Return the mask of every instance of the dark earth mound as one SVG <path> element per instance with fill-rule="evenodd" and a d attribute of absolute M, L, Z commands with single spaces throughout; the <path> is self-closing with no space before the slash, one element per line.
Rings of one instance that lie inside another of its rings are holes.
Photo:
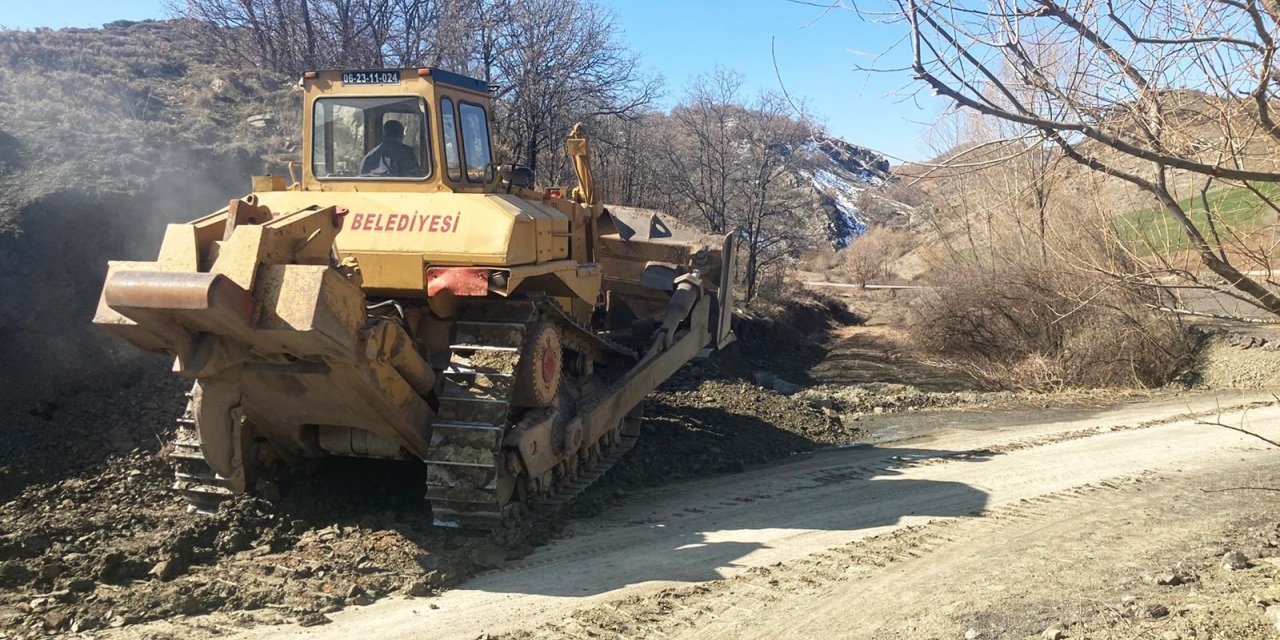
<path fill-rule="evenodd" d="M 754 365 L 739 346 L 684 369 L 646 401 L 642 436 L 633 450 L 602 480 L 560 514 L 537 514 L 518 529 L 483 535 L 435 529 L 423 497 L 424 475 L 420 465 L 334 459 L 303 475 L 282 478 L 256 498 L 235 499 L 214 516 L 192 515 L 170 488 L 173 473 L 161 456 L 183 403 L 184 386 L 153 360 L 128 380 L 114 380 L 62 396 L 22 418 L 34 459 L 62 462 L 23 473 L 25 486 L 12 482 L 0 508 L 0 629 L 19 636 L 125 626 L 152 619 L 212 612 L 254 612 L 249 621 L 323 623 L 325 613 L 390 594 L 426 596 L 480 570 L 497 567 L 555 535 L 569 517 L 591 514 L 625 499 L 629 491 L 682 479 L 736 471 L 829 444 L 858 438 L 828 412 L 743 380 L 742 371 Z M 771 319 L 771 335 L 793 347 L 807 340 Z M 741 321 L 748 333 L 761 331 L 758 318 Z"/>

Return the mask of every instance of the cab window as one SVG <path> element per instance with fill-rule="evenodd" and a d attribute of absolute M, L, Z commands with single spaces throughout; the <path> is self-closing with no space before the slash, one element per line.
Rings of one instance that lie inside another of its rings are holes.
<path fill-rule="evenodd" d="M 488 125 L 485 109 L 479 105 L 463 102 L 459 106 L 464 147 L 464 156 L 468 181 L 474 182 L 484 182 L 486 170 L 491 161 Z"/>
<path fill-rule="evenodd" d="M 440 103 L 441 123 L 443 137 L 445 158 L 448 178 L 453 181 L 461 181 L 461 173 L 460 150 L 458 139 L 453 101 L 448 98 L 442 98 Z"/>
<path fill-rule="evenodd" d="M 371 97 L 367 98 L 320 98 L 314 102 L 312 141 L 312 174 L 320 179 L 422 179 L 430 175 L 431 165 L 427 140 L 425 102 L 419 97 Z"/>

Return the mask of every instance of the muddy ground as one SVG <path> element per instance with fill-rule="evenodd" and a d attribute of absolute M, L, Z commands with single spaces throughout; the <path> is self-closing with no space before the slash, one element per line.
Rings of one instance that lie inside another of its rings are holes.
<path fill-rule="evenodd" d="M 625 498 L 628 489 L 699 475 L 730 472 L 823 445 L 855 439 L 859 431 L 802 398 L 785 396 L 745 380 L 754 369 L 750 349 L 737 349 L 723 359 L 694 365 L 677 375 L 647 405 L 643 439 L 601 485 L 569 508 L 572 513 L 534 518 L 522 530 L 497 537 L 437 531 L 422 498 L 423 476 L 421 466 L 334 459 L 306 478 L 285 478 L 263 499 L 239 499 L 212 517 L 191 515 L 170 489 L 173 473 L 161 455 L 182 405 L 184 385 L 166 372 L 162 360 L 120 366 L 99 384 L 29 402 L 6 413 L 6 432 L 14 434 L 3 458 L 0 515 L 0 633 L 18 637 L 126 626 L 147 620 L 220 611 L 248 611 L 261 621 L 324 622 L 324 614 L 351 604 L 365 604 L 391 593 L 426 596 L 475 572 L 504 564 L 556 533 L 563 518 L 590 513 Z M 822 357 L 822 345 L 791 335 L 807 357 Z M 776 329 L 751 325 L 744 332 L 762 336 Z"/>
<path fill-rule="evenodd" d="M 389 594 L 426 596 L 476 572 L 501 565 L 556 535 L 566 519 L 591 515 L 625 500 L 630 491 L 687 478 L 734 472 L 824 446 L 868 440 L 863 421 L 882 414 L 975 403 L 988 396 L 970 391 L 932 392 L 901 384 L 850 388 L 828 356 L 852 348 L 842 326 L 859 318 L 811 305 L 745 321 L 739 328 L 743 344 L 713 359 L 686 367 L 646 403 L 643 437 L 618 466 L 563 513 L 533 518 L 522 530 L 495 538 L 436 530 L 422 499 L 423 476 L 420 466 L 334 459 L 306 478 L 285 478 L 264 499 L 238 499 L 214 517 L 191 515 L 170 489 L 173 474 L 161 454 L 183 402 L 184 385 L 166 372 L 160 359 L 124 367 L 94 386 L 35 401 L 8 413 L 6 428 L 22 446 L 6 455 L 0 510 L 0 633 L 16 637 L 119 627 L 170 616 L 236 611 L 260 622 L 324 623 L 326 614 L 351 604 L 366 604 Z M 812 387 L 788 396 L 755 381 L 767 369 L 775 379 L 791 378 Z M 834 343 L 811 339 L 836 329 Z"/>
<path fill-rule="evenodd" d="M 685 479 L 732 473 L 831 445 L 890 440 L 937 426 L 936 410 L 949 408 L 948 420 L 981 419 L 993 412 L 1028 406 L 1096 407 L 1148 392 L 1080 392 L 1042 396 L 981 390 L 959 373 L 904 355 L 893 332 L 882 327 L 856 325 L 860 318 L 812 302 L 740 324 L 741 344 L 722 355 L 686 367 L 646 402 L 643 435 L 636 446 L 605 478 L 561 513 L 535 516 L 519 530 L 488 536 L 436 530 L 422 499 L 423 473 L 418 465 L 334 459 L 308 477 L 284 478 L 266 496 L 236 500 L 213 517 L 191 515 L 170 489 L 173 474 L 161 455 L 183 401 L 184 385 L 167 373 L 161 360 L 127 366 L 91 386 L 32 402 L 7 413 L 5 428 L 21 437 L 21 458 L 9 451 L 0 480 L 0 635 L 22 637 L 125 627 L 145 621 L 231 611 L 247 624 L 325 624 L 328 613 L 391 595 L 428 597 L 479 571 L 499 567 L 560 534 L 565 523 L 625 503 L 632 491 Z"/>

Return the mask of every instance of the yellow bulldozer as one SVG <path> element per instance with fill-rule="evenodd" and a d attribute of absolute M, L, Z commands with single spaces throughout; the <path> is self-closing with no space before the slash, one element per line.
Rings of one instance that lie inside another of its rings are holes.
<path fill-rule="evenodd" d="M 575 126 L 566 144 L 579 185 L 535 189 L 529 168 L 493 162 L 491 95 L 485 82 L 436 68 L 310 71 L 303 75 L 303 161 L 290 165 L 289 176 L 254 176 L 252 193 L 189 223 L 168 225 L 156 261 L 111 261 L 94 322 L 140 348 L 174 356 L 174 371 L 195 382 L 170 453 L 180 491 L 195 510 L 209 511 L 229 496 L 254 491 L 265 475 L 315 457 L 341 456 L 420 461 L 426 466 L 426 493 L 436 525 L 495 529 L 533 506 L 564 503 L 594 481 L 631 447 L 639 433 L 638 414 L 643 398 L 684 364 L 730 343 L 735 237 L 694 233 L 653 212 L 603 206 L 593 186 L 587 135 Z"/>

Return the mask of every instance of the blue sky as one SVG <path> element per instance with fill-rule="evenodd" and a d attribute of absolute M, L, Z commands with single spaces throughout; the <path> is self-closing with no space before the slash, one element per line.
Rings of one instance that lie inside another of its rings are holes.
<path fill-rule="evenodd" d="M 777 90 L 778 84 L 770 48 L 775 39 L 778 66 L 789 93 L 816 115 L 835 135 L 901 159 L 920 160 L 931 155 L 921 138 L 941 104 L 926 94 L 912 99 L 908 73 L 870 74 L 856 70 L 857 65 L 871 66 L 873 56 L 891 48 L 900 33 L 896 27 L 869 24 L 844 11 L 833 11 L 820 18 L 823 9 L 783 0 L 598 0 L 614 12 L 625 43 L 640 56 L 646 69 L 663 74 L 668 88 L 663 107 L 677 102 L 692 79 L 719 66 L 736 70 L 745 77 L 749 91 Z M 167 13 L 163 0 L 44 0 L 0 0 L 0 25 L 17 28 L 95 26 L 114 20 L 165 17 Z M 905 67 L 905 55 L 900 46 L 895 54 L 877 62 L 882 67 Z"/>

